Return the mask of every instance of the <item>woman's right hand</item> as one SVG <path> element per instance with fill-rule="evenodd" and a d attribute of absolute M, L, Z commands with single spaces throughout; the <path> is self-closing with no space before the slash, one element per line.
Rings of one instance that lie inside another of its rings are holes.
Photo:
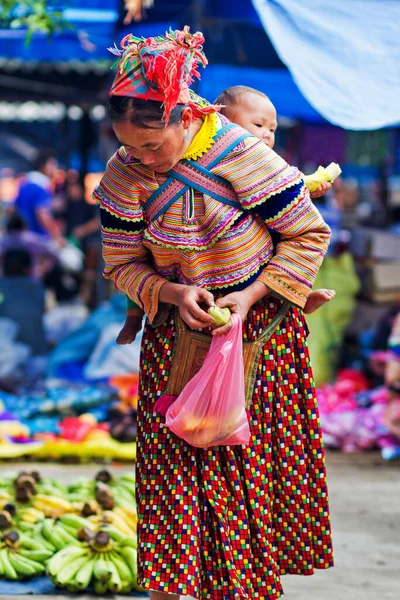
<path fill-rule="evenodd" d="M 178 306 L 181 317 L 191 329 L 201 329 L 214 324 L 214 318 L 201 308 L 200 304 L 204 304 L 211 307 L 214 303 L 214 298 L 212 293 L 204 289 L 193 286 L 184 286 L 178 297 Z"/>
<path fill-rule="evenodd" d="M 214 324 L 214 320 L 206 311 L 202 309 L 200 305 L 203 304 L 208 307 L 214 304 L 214 298 L 212 293 L 202 288 L 174 283 L 167 281 L 160 287 L 159 297 L 159 301 L 164 303 L 176 305 L 179 308 L 180 316 L 191 329 L 200 329 Z"/>

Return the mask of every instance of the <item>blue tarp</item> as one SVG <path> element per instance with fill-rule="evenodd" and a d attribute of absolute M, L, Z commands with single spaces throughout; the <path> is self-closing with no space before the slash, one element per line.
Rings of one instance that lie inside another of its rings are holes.
<path fill-rule="evenodd" d="M 400 123 L 400 37 L 399 33 L 400 15 L 400 2 L 396 0 L 344 0 L 334 2 L 330 0 L 253 0 L 266 31 L 279 55 L 291 72 L 296 83 L 309 102 L 329 121 L 344 128 L 358 130 L 376 129 Z"/>

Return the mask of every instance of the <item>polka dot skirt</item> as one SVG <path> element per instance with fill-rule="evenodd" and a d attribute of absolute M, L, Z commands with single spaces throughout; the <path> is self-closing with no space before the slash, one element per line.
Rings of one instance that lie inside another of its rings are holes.
<path fill-rule="evenodd" d="M 174 317 L 155 330 L 147 324 L 143 338 L 138 423 L 138 449 L 137 472 L 139 527 L 139 583 L 147 589 L 210 600 L 261 599 L 276 600 L 282 593 L 280 574 L 311 575 L 315 569 L 324 569 L 333 565 L 330 524 L 323 445 L 311 367 L 306 341 L 307 326 L 300 310 L 291 308 L 271 339 L 264 345 L 249 411 L 251 438 L 249 446 L 197 449 L 189 446 L 170 432 L 164 424 L 165 418 L 154 413 L 154 404 L 164 391 L 171 365 L 171 354 L 174 342 Z M 244 340 L 256 339 L 274 316 L 280 305 L 280 300 L 269 298 L 254 305 L 243 327 Z"/>

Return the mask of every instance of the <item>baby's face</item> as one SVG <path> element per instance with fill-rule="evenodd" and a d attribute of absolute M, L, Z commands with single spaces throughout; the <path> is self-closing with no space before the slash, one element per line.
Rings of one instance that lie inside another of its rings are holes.
<path fill-rule="evenodd" d="M 275 108 L 269 99 L 250 92 L 244 93 L 239 96 L 235 105 L 229 108 L 228 113 L 228 117 L 232 122 L 236 123 L 264 142 L 268 147 L 273 148 L 275 141 L 275 132 L 277 128 L 277 116 Z"/>

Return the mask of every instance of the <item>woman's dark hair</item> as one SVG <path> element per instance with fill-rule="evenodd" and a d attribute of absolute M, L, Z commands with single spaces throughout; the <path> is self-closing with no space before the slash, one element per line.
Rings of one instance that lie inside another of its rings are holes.
<path fill-rule="evenodd" d="M 123 96 L 111 96 L 108 103 L 107 108 L 108 115 L 111 121 L 116 123 L 126 121 L 138 127 L 151 129 L 156 128 L 162 128 L 166 125 L 163 116 L 164 110 L 163 103 L 155 101 Z M 171 112 L 168 125 L 174 125 L 180 122 L 182 117 L 182 113 L 187 104 L 178 104 Z"/>
<path fill-rule="evenodd" d="M 225 89 L 224 91 L 219 94 L 214 103 L 224 105 L 220 112 L 226 116 L 229 111 L 229 108 L 237 104 L 239 99 L 241 95 L 245 94 L 250 93 L 269 99 L 269 97 L 265 94 L 259 90 L 246 86 L 240 85 L 236 85 Z"/>

